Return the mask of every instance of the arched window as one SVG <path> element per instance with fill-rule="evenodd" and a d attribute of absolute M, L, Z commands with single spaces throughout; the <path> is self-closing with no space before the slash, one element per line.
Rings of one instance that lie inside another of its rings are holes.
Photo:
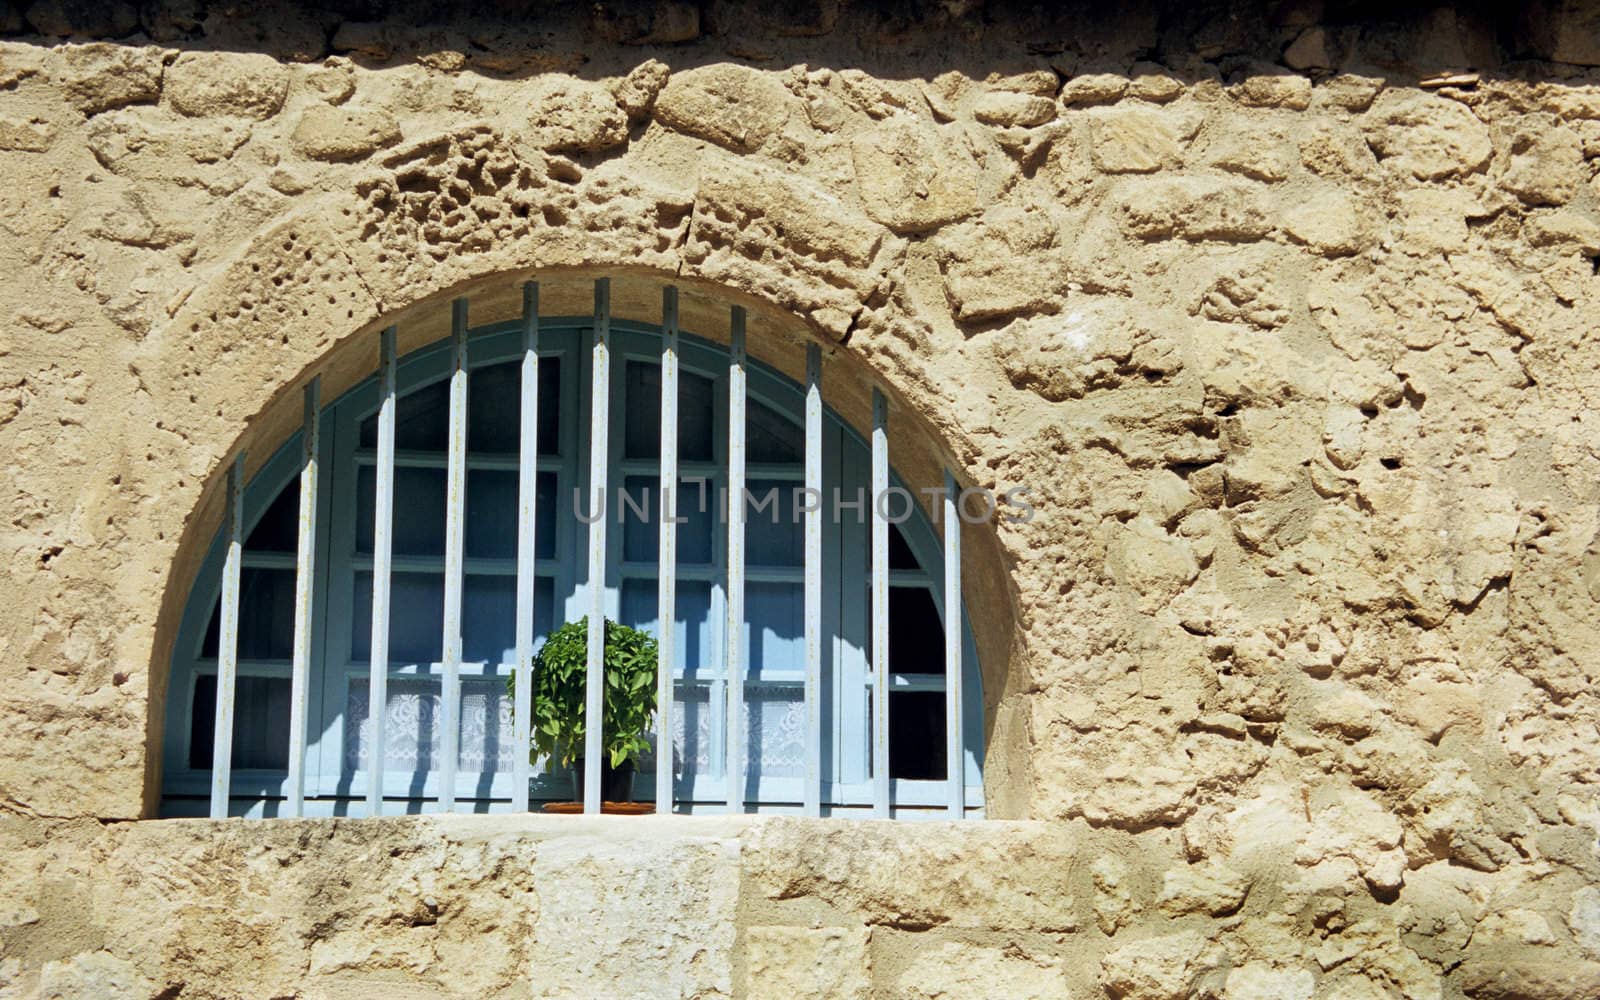
<path fill-rule="evenodd" d="M 945 543 L 927 497 L 906 492 L 875 504 L 873 444 L 819 399 L 808 435 L 808 388 L 745 353 L 740 310 L 727 344 L 677 332 L 674 289 L 658 326 L 610 319 L 605 282 L 598 283 L 596 317 L 540 318 L 533 284 L 523 320 L 467 329 L 465 300 L 457 303 L 455 335 L 395 358 L 393 330 L 384 332 L 385 370 L 359 383 L 324 408 L 309 389 L 305 426 L 234 492 L 238 545 L 235 625 L 229 610 L 229 522 L 208 549 L 180 623 L 167 698 L 162 814 L 203 815 L 223 800 L 232 815 L 292 815 L 299 810 L 291 771 L 303 766 L 304 815 L 370 814 L 373 764 L 381 756 L 381 812 L 520 809 L 517 732 L 505 683 L 517 664 L 519 616 L 530 608 L 534 649 L 554 627 L 592 613 L 590 547 L 604 499 L 601 605 L 607 618 L 660 635 L 662 417 L 676 415 L 675 617 L 661 663 L 672 670 L 672 810 L 757 810 L 871 814 L 885 790 L 896 814 L 946 815 L 981 809 L 982 709 L 975 645 L 964 621 L 960 631 L 960 739 L 948 732 Z M 372 659 L 375 573 L 389 582 L 382 750 L 374 745 Z M 886 743 L 888 779 L 879 786 L 873 607 L 887 606 Z M 569 772 L 529 773 L 530 806 L 573 796 Z M 875 515 L 885 521 L 886 594 L 872 595 Z M 819 747 L 808 748 L 808 651 L 815 644 Z M 519 559 L 520 492 L 532 484 L 532 558 Z M 296 663 L 305 673 L 303 758 L 295 759 Z M 723 499 L 744 479 L 744 529 L 730 530 Z M 635 799 L 656 800 L 656 760 L 641 760 Z M 733 660 L 741 684 L 728 691 L 729 621 L 745 624 Z M 218 726 L 231 727 L 228 768 L 215 769 Z M 815 636 L 806 631 L 807 586 L 821 603 Z M 219 679 L 225 695 L 233 672 L 233 713 L 217 713 Z M 821 534 L 809 585 L 807 528 Z M 662 404 L 663 379 L 677 378 L 676 406 Z M 450 715 L 455 714 L 455 768 L 447 767 Z M 305 459 L 315 458 L 315 486 L 304 488 Z M 388 517 L 379 482 L 393 474 Z M 523 400 L 535 398 L 537 421 L 524 421 Z M 730 712 L 743 714 L 730 742 Z M 382 411 L 392 392 L 392 430 Z M 442 698 L 456 685 L 456 712 Z M 728 778 L 730 754 L 743 783 Z M 743 434 L 729 427 L 743 409 Z"/>

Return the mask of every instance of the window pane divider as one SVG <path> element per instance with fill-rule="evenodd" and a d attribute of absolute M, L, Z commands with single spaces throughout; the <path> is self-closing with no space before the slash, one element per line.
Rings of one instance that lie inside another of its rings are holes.
<path fill-rule="evenodd" d="M 444 669 L 440 699 L 440 756 L 438 798 L 441 811 L 454 812 L 458 764 L 460 689 L 459 669 L 462 657 L 462 600 L 464 569 L 466 450 L 468 403 L 468 299 L 459 297 L 452 302 L 452 318 L 446 516 L 443 629 L 442 644 Z"/>
<path fill-rule="evenodd" d="M 662 815 L 670 814 L 673 804 L 673 659 L 675 648 L 676 601 L 676 512 L 673 500 L 678 479 L 678 291 L 673 285 L 663 288 L 660 405 L 659 484 L 659 576 L 657 610 L 658 643 L 656 747 L 656 813 Z"/>
<path fill-rule="evenodd" d="M 742 724 L 744 687 L 742 683 L 745 604 L 745 516 L 744 503 L 746 444 L 746 314 L 743 308 L 735 306 L 731 311 L 728 397 L 727 594 L 725 637 L 726 714 L 725 723 L 725 765 L 727 808 L 730 813 L 744 812 L 745 765 L 742 752 Z"/>
<path fill-rule="evenodd" d="M 448 469 L 449 453 L 417 450 L 399 450 L 394 453 L 394 466 L 400 468 Z M 522 464 L 520 454 L 472 453 L 467 457 L 467 470 L 472 471 L 492 470 L 507 471 L 520 471 Z M 537 461 L 537 469 L 541 472 L 559 472 L 564 465 L 560 456 L 540 455 Z M 363 465 L 377 465 L 379 461 L 379 449 L 358 449 L 354 456 L 357 463 Z"/>
<path fill-rule="evenodd" d="M 226 555 L 221 586 L 217 684 L 213 736 L 213 754 L 209 814 L 212 819 L 227 818 L 231 783 L 231 754 L 234 724 L 234 708 L 238 655 L 238 627 L 240 592 L 240 566 L 242 559 L 242 519 L 241 500 L 244 454 L 240 451 L 227 471 L 225 509 Z"/>
<path fill-rule="evenodd" d="M 889 749 L 889 614 L 888 523 L 883 511 L 885 495 L 889 485 L 889 468 L 887 434 L 887 402 L 881 390 L 874 386 L 872 398 L 871 486 L 869 497 L 871 508 L 871 661 L 875 682 L 872 693 L 872 734 L 873 816 L 888 819 L 890 812 L 891 783 Z"/>
<path fill-rule="evenodd" d="M 531 281 L 523 285 L 523 356 L 521 372 L 519 484 L 518 489 L 518 542 L 516 572 L 515 679 L 513 717 L 513 782 L 511 808 L 516 812 L 529 811 L 530 748 L 533 677 L 534 612 L 537 565 L 535 538 L 538 470 L 539 284 Z"/>
<path fill-rule="evenodd" d="M 304 815 L 305 764 L 309 701 L 313 592 L 316 540 L 316 513 L 318 501 L 318 456 L 320 444 L 320 413 L 321 379 L 317 374 L 303 390 L 302 461 L 299 488 L 298 537 L 292 654 L 291 690 L 287 764 L 288 778 L 286 812 L 289 817 L 298 818 Z"/>
<path fill-rule="evenodd" d="M 518 561 L 513 558 L 468 557 L 463 558 L 463 569 L 466 576 L 512 576 L 518 572 Z M 390 560 L 390 569 L 395 573 L 439 574 L 445 570 L 444 556 L 393 555 Z M 540 558 L 535 562 L 536 576 L 553 576 L 558 574 L 561 568 L 560 562 L 553 558 Z M 350 566 L 357 571 L 365 571 L 374 568 L 373 555 L 363 554 L 352 557 Z"/>
<path fill-rule="evenodd" d="M 299 563 L 299 553 L 252 551 L 244 550 L 242 554 L 242 568 L 249 569 L 276 570 L 297 570 Z"/>
<path fill-rule="evenodd" d="M 584 813 L 597 815 L 601 810 L 605 616 L 606 516 L 598 516 L 588 527 L 589 548 L 588 575 L 590 605 L 587 623 L 584 786 Z M 608 278 L 598 278 L 594 284 L 594 323 L 591 380 L 590 458 L 590 513 L 604 511 L 608 475 L 610 362 L 610 286 Z"/>

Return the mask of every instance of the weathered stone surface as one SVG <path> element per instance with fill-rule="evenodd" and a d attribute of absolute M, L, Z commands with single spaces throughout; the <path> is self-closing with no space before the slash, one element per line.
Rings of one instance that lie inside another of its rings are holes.
<path fill-rule="evenodd" d="M 0 440 L 7 504 L 0 544 L 9 597 L 0 613 L 0 991 L 33 995 L 803 995 L 1330 996 L 1584 996 L 1596 978 L 1594 777 L 1600 622 L 1595 436 L 1600 90 L 1583 70 L 1524 59 L 1557 51 L 1582 62 L 1586 6 L 1530 4 L 1524 28 L 1464 10 L 1388 11 L 1383 22 L 1286 3 L 1255 19 L 1117 10 L 1081 22 L 1059 9 L 918 12 L 829 3 L 777 16 L 714 4 L 627 10 L 556 5 L 511 28 L 480 11 L 427 26 L 197 7 L 48 3 L 0 23 L 0 303 Z M 892 396 L 893 454 L 995 489 L 1028 484 L 1034 518 L 967 529 L 968 596 L 983 678 L 984 824 L 754 821 L 627 828 L 469 820 L 227 825 L 122 822 L 156 811 L 166 664 L 194 553 L 214 537 L 220 471 L 236 450 L 270 456 L 297 422 L 298 385 L 318 372 L 336 394 L 372 372 L 373 331 L 392 322 L 419 345 L 449 328 L 435 304 L 465 293 L 476 316 L 510 320 L 521 280 L 581 314 L 598 273 L 633 283 L 627 318 L 653 323 L 661 283 L 678 283 L 714 338 L 732 301 L 750 308 L 752 356 L 784 367 L 805 335 L 832 337 L 826 395 L 846 415 L 876 385 Z M 1281 57 L 1316 81 L 1240 59 Z"/>
<path fill-rule="evenodd" d="M 1545 0 L 1530 6 L 1526 14 L 1526 23 L 1543 56 L 1555 61 L 1600 67 L 1600 13 L 1582 0 Z"/>
<path fill-rule="evenodd" d="M 1182 147 L 1178 130 L 1164 117 L 1151 111 L 1111 111 L 1090 118 L 1092 155 L 1096 167 L 1108 173 L 1149 173 L 1165 167 L 1176 166 L 1181 160 Z"/>
<path fill-rule="evenodd" d="M 1502 185 L 1524 201 L 1533 204 L 1561 205 L 1567 203 L 1578 193 L 1585 179 L 1583 153 L 1579 136 L 1571 129 L 1551 124 L 1543 124 L 1515 134 L 1511 143 L 1509 160 L 1501 178 Z"/>
<path fill-rule="evenodd" d="M 319 104 L 308 108 L 302 115 L 291 136 L 291 141 L 297 151 L 310 158 L 331 161 L 345 161 L 363 158 L 382 148 L 395 144 L 401 137 L 399 125 L 388 111 L 347 105 L 334 106 Z"/>
<path fill-rule="evenodd" d="M 1470 173 L 1481 168 L 1490 158 L 1493 148 L 1486 126 L 1465 106 L 1444 98 L 1413 91 L 1386 90 L 1374 103 L 1366 118 L 1367 139 L 1377 153 L 1396 168 L 1426 181 Z"/>
<path fill-rule="evenodd" d="M 527 123 L 534 144 L 559 152 L 596 152 L 619 144 L 627 138 L 628 114 L 609 90 L 601 85 L 575 79 L 551 76 L 535 81 L 524 97 L 530 107 Z M 631 94 L 630 100 L 636 103 L 646 100 L 646 82 L 640 80 L 640 92 Z"/>
<path fill-rule="evenodd" d="M 747 152 L 760 148 L 781 128 L 790 115 L 795 102 L 793 96 L 773 77 L 750 68 L 726 64 L 717 64 L 672 74 L 655 101 L 656 120 L 669 127 L 707 140 L 736 152 Z"/>
<path fill-rule="evenodd" d="M 1312 93 L 1311 81 L 1303 76 L 1278 73 L 1250 74 L 1232 89 L 1240 103 L 1251 106 L 1303 110 L 1310 105 Z"/>
<path fill-rule="evenodd" d="M 748 931 L 750 998 L 756 1000 L 868 1000 L 871 988 L 871 970 L 867 929 L 863 927 L 843 928 L 752 927 Z"/>
<path fill-rule="evenodd" d="M 1146 939 L 1121 946 L 1103 958 L 1101 983 L 1111 995 L 1128 1000 L 1172 1000 L 1193 995 L 1194 982 L 1205 966 L 1202 957 L 1206 942 L 1198 934 L 1191 931 Z"/>
<path fill-rule="evenodd" d="M 1064 977 L 1055 963 L 1018 953 L 1016 949 L 1005 949 L 953 942 L 947 942 L 935 948 L 919 951 L 886 995 L 897 998 L 983 996 L 1002 983 L 1007 995 L 1024 1000 L 1044 1000 L 1062 995 Z"/>
<path fill-rule="evenodd" d="M 856 181 L 869 216 L 898 233 L 920 232 L 968 217 L 979 209 L 979 169 L 960 134 L 908 116 L 896 115 L 858 136 L 851 145 Z"/>
<path fill-rule="evenodd" d="M 198 117 L 218 115 L 262 119 L 275 115 L 282 107 L 289 83 L 288 71 L 270 57 L 257 54 L 232 54 L 216 52 L 184 52 L 166 70 L 164 94 L 174 109 L 187 116 Z"/>
<path fill-rule="evenodd" d="M 1271 216 L 1264 190 L 1249 183 L 1221 181 L 1206 177 L 1186 177 L 1181 179 L 1138 182 L 1124 187 L 1117 203 L 1123 227 L 1129 235 L 1148 240 L 1171 238 L 1175 236 L 1198 241 L 1250 242 L 1264 238 L 1272 228 Z"/>
<path fill-rule="evenodd" d="M 987 124 L 1008 127 L 1033 127 L 1045 124 L 1056 116 L 1056 102 L 1048 97 L 1003 90 L 994 90 L 981 95 L 976 102 L 973 111 L 974 117 Z"/>
<path fill-rule="evenodd" d="M 98 0 L 38 0 L 27 5 L 23 13 L 27 23 L 42 34 L 64 37 L 71 36 L 118 38 L 130 34 L 139 26 L 139 13 L 134 4 L 121 0 L 102 2 Z"/>
<path fill-rule="evenodd" d="M 1362 222 L 1362 215 L 1353 199 L 1337 189 L 1325 188 L 1310 192 L 1305 200 L 1285 213 L 1283 226 L 1290 238 L 1320 253 L 1331 255 L 1351 254 L 1360 251 L 1367 242 L 1367 232 Z"/>
<path fill-rule="evenodd" d="M 0 150 L 28 152 L 42 152 L 49 149 L 58 131 L 53 124 L 41 119 L 30 120 L 0 117 Z"/>
<path fill-rule="evenodd" d="M 132 104 L 153 102 L 160 96 L 165 55 L 161 49 L 124 46 L 101 42 L 67 46 L 58 51 L 59 67 L 57 74 L 61 80 L 63 94 L 84 114 L 94 114 Z"/>

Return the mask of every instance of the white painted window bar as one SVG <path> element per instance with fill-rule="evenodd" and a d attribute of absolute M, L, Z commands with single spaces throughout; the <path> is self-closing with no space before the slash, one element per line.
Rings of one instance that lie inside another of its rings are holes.
<path fill-rule="evenodd" d="M 447 458 L 445 556 L 438 800 L 443 811 L 455 810 L 460 724 L 468 398 L 468 302 L 463 297 L 452 304 Z M 727 708 L 724 751 L 727 810 L 746 809 L 744 692 L 747 355 L 745 310 L 734 306 L 729 314 L 726 599 L 723 663 Z M 663 289 L 660 398 L 658 642 L 663 656 L 657 690 L 656 812 L 673 811 L 673 652 L 677 579 L 679 344 L 677 288 Z M 823 417 L 821 348 L 807 345 L 804 394 L 804 704 L 805 708 L 803 813 L 819 817 L 823 808 L 823 533 Z M 370 658 L 367 815 L 382 813 L 392 562 L 397 384 L 396 328 L 380 333 Z M 523 288 L 516 569 L 514 740 L 525 749 L 530 737 L 535 631 L 557 623 L 534 621 L 539 368 L 539 285 L 530 281 Z M 889 507 L 888 400 L 876 386 L 872 391 L 870 564 L 871 760 L 871 816 L 891 815 L 889 616 Z M 603 705 L 607 522 L 608 475 L 611 364 L 609 279 L 595 281 L 591 366 L 588 603 L 586 718 L 598 719 Z M 305 388 L 286 815 L 303 816 L 311 660 L 321 384 L 318 376 Z M 231 776 L 242 550 L 242 452 L 228 468 L 210 810 L 213 819 L 227 816 Z M 947 469 L 942 504 L 948 815 L 960 819 L 966 812 L 963 730 L 960 501 L 956 479 Z M 603 726 L 588 725 L 584 753 L 584 812 L 598 813 L 602 804 Z M 526 749 L 514 752 L 513 810 L 528 810 L 530 766 Z"/>
<path fill-rule="evenodd" d="M 396 328 L 391 326 L 380 334 L 379 390 L 380 402 L 377 420 L 377 458 L 375 481 L 372 617 L 370 647 L 369 705 L 385 707 L 388 703 L 387 692 L 394 486 L 397 359 Z M 386 745 L 386 711 L 369 712 L 371 722 L 367 800 L 368 816 L 377 816 L 382 814 Z"/>

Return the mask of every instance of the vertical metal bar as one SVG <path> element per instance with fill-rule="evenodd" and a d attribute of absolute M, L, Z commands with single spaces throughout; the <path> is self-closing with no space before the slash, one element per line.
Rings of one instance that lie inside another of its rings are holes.
<path fill-rule="evenodd" d="M 745 764 L 742 751 L 744 692 L 743 656 L 745 587 L 745 507 L 744 503 L 746 450 L 746 315 L 742 307 L 733 307 L 731 314 L 729 379 L 727 535 L 727 609 L 725 634 L 726 686 L 725 763 L 728 811 L 742 813 L 744 806 Z"/>
<path fill-rule="evenodd" d="M 590 602 L 587 636 L 584 778 L 584 813 L 600 813 L 602 800 L 603 711 L 604 671 L 606 534 L 606 501 L 608 481 L 610 360 L 609 355 L 610 280 L 602 277 L 594 282 L 594 326 L 592 356 L 590 451 L 590 515 L 594 518 L 589 527 L 589 573 Z"/>
<path fill-rule="evenodd" d="M 214 728 L 210 818 L 217 819 L 227 818 L 231 781 L 231 753 L 234 723 L 234 709 L 237 667 L 237 647 L 242 547 L 242 522 L 241 499 L 244 455 L 241 451 L 227 471 L 225 524 L 226 528 L 226 556 L 221 587 L 218 658 Z"/>
<path fill-rule="evenodd" d="M 375 479 L 372 602 L 369 667 L 369 704 L 370 736 L 368 751 L 367 808 L 369 817 L 381 815 L 383 798 L 386 731 L 387 690 L 395 448 L 396 384 L 396 328 L 392 326 L 382 331 L 380 342 L 380 406 L 377 417 L 378 431 Z"/>
<path fill-rule="evenodd" d="M 300 483 L 294 627 L 292 654 L 290 723 L 289 727 L 287 815 L 296 818 L 304 815 L 304 788 L 312 625 L 311 620 L 315 561 L 320 402 L 320 378 L 319 374 L 305 387 L 302 436 L 302 463 Z"/>
<path fill-rule="evenodd" d="M 678 289 L 669 286 L 663 289 L 663 335 L 660 385 L 659 508 L 658 659 L 656 762 L 656 813 L 664 815 L 670 813 L 673 805 L 673 719 L 676 581 L 676 502 L 678 470 Z"/>
<path fill-rule="evenodd" d="M 441 811 L 454 812 L 459 739 L 460 669 L 463 649 L 462 626 L 462 605 L 464 581 L 464 538 L 468 396 L 468 363 L 467 350 L 468 300 L 458 297 L 452 304 L 451 374 L 450 378 L 448 456 L 443 631 L 443 675 L 441 684 L 439 798 Z"/>
<path fill-rule="evenodd" d="M 523 285 L 523 360 L 521 372 L 518 541 L 517 550 L 514 723 L 512 811 L 525 813 L 529 808 L 530 750 L 533 677 L 534 605 L 536 585 L 536 526 L 539 383 L 539 284 L 531 281 Z"/>
<path fill-rule="evenodd" d="M 872 731 L 873 735 L 873 816 L 885 818 L 890 815 L 889 702 L 890 683 L 888 625 L 889 611 L 888 522 L 883 513 L 889 478 L 887 431 L 887 402 L 881 391 L 874 387 L 872 399 L 873 419 L 871 469 L 871 612 L 872 616 L 871 655 L 874 674 Z"/>
<path fill-rule="evenodd" d="M 957 511 L 958 493 L 956 480 L 950 471 L 946 469 L 943 505 L 944 557 L 944 579 L 947 757 L 950 818 L 959 819 L 965 816 L 963 706 L 963 683 L 962 645 L 963 633 L 961 566 L 961 523 Z"/>
<path fill-rule="evenodd" d="M 822 368 L 820 346 L 810 342 L 806 354 L 805 443 L 805 482 L 807 501 L 804 526 L 805 700 L 806 721 L 804 810 L 807 816 L 821 816 L 822 678 L 822 456 L 823 412 L 821 392 Z"/>

